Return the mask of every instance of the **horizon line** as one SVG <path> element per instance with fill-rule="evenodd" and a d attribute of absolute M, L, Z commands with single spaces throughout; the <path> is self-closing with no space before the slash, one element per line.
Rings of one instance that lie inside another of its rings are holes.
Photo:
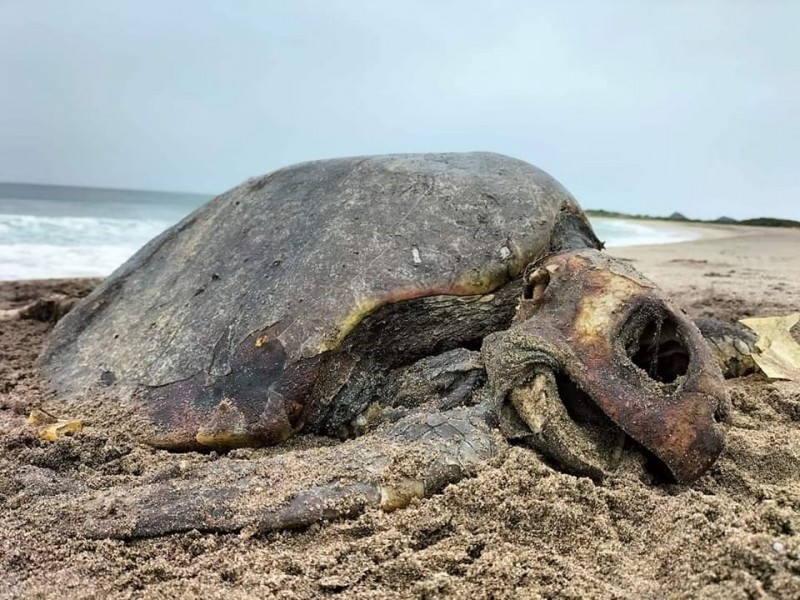
<path fill-rule="evenodd" d="M 20 181 L 0 181 L 0 186 L 5 185 L 17 185 L 47 187 L 80 188 L 119 192 L 137 192 L 160 193 L 207 196 L 214 197 L 219 193 L 182 191 L 176 190 L 165 190 L 141 188 L 111 187 L 91 185 L 83 185 L 56 183 L 35 183 Z"/>

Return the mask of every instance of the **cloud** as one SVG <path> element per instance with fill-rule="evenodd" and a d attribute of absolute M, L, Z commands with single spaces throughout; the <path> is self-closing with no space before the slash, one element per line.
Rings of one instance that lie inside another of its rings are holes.
<path fill-rule="evenodd" d="M 0 74 L 6 91 L 0 98 L 0 180 L 220 192 L 246 178 L 298 161 L 334 156 L 404 151 L 493 150 L 528 160 L 555 174 L 586 206 L 655 214 L 677 211 L 697 217 L 773 215 L 800 218 L 800 175 L 792 157 L 800 156 L 800 83 L 793 60 L 800 50 L 792 25 L 800 16 L 800 6 L 794 3 L 510 2 L 435 2 L 297 1 L 290 3 L 236 2 L 28 2 L 21 0 L 0 4 Z"/>

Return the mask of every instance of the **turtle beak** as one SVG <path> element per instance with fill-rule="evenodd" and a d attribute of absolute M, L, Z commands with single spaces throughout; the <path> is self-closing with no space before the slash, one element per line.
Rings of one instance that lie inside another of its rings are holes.
<path fill-rule="evenodd" d="M 727 413 L 728 401 L 721 373 L 698 329 L 671 301 L 628 265 L 593 250 L 581 250 L 552 256 L 529 275 L 514 325 L 507 331 L 489 337 L 484 343 L 484 357 L 504 430 L 512 437 L 529 437 L 533 444 L 571 470 L 593 474 L 607 474 L 619 461 L 621 438 L 630 438 L 658 459 L 678 482 L 690 482 L 701 476 L 716 460 L 724 447 L 724 431 L 718 420 Z"/>

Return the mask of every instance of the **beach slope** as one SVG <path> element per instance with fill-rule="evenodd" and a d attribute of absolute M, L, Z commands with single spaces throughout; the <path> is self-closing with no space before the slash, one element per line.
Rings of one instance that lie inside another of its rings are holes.
<path fill-rule="evenodd" d="M 91 540 L 72 535 L 60 516 L 69 495 L 157 480 L 161 474 L 216 460 L 216 455 L 170 454 L 141 445 L 120 423 L 93 421 L 91 407 L 67 407 L 46 394 L 32 366 L 50 325 L 33 321 L 0 322 L 0 597 L 317 597 L 342 593 L 349 597 L 530 597 L 613 598 L 674 597 L 713 598 L 800 598 L 800 384 L 753 376 L 728 382 L 733 405 L 726 451 L 712 470 L 692 486 L 656 485 L 632 473 L 620 473 L 601 484 L 555 471 L 528 449 L 510 446 L 473 478 L 447 488 L 444 493 L 391 514 L 369 511 L 360 517 L 257 538 L 195 533 L 138 541 Z M 610 253 L 628 260 L 676 298 L 692 316 L 712 316 L 725 319 L 783 314 L 800 309 L 800 230 L 733 227 L 726 234 L 678 244 L 615 248 Z M 0 309 L 11 308 L 52 291 L 86 294 L 95 281 L 0 282 Z M 87 418 L 81 434 L 52 443 L 41 441 L 23 418 L 36 407 L 64 416 Z M 244 461 L 274 450 L 238 450 L 233 457 Z M 297 442 L 312 448 L 315 439 Z"/>

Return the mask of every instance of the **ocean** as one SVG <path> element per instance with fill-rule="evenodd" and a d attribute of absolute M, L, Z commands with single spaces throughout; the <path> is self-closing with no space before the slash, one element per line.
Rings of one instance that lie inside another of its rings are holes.
<path fill-rule="evenodd" d="M 108 275 L 148 241 L 210 199 L 211 195 L 40 185 L 0 183 L 0 280 L 11 280 L 70 277 L 100 277 Z M 680 228 L 651 227 L 646 224 L 614 219 L 592 219 L 596 233 L 609 247 L 630 245 L 671 243 L 692 239 L 692 233 Z"/>

